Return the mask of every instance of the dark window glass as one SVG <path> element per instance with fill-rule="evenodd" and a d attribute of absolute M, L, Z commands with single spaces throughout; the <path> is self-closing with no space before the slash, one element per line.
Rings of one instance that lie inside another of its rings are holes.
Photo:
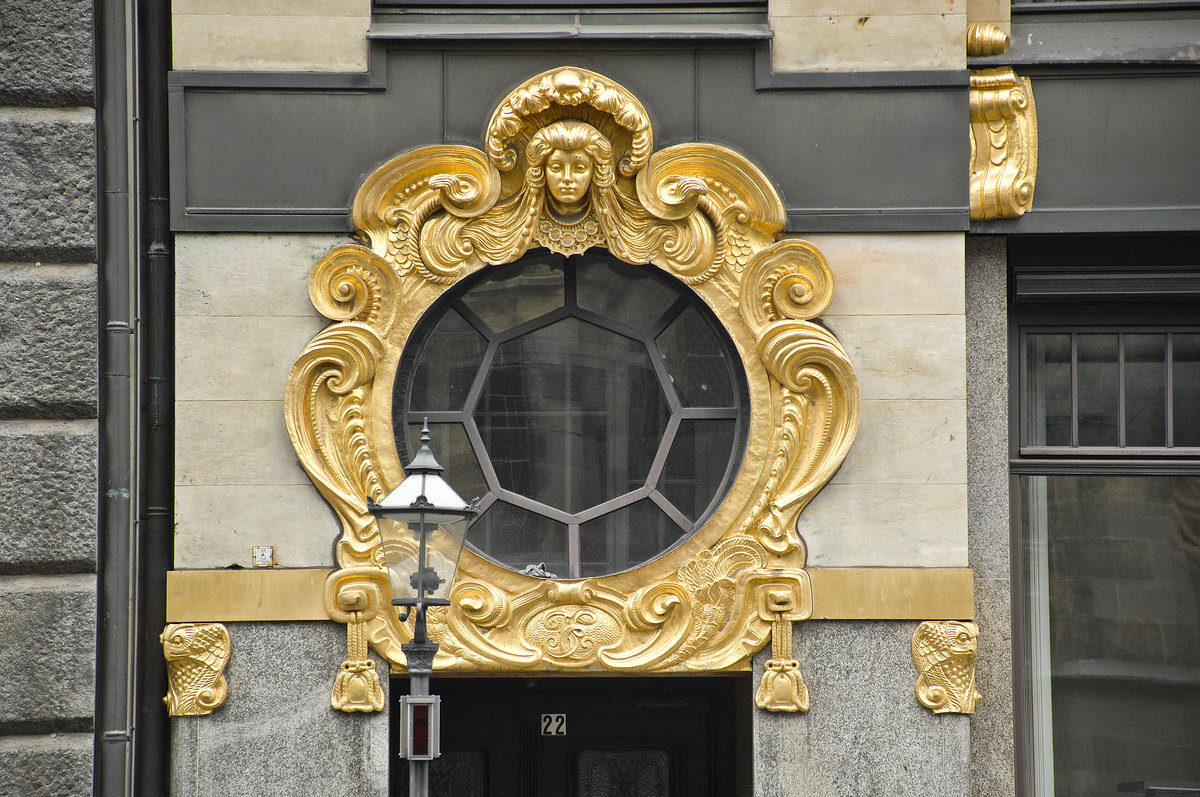
<path fill-rule="evenodd" d="M 689 519 L 694 520 L 705 515 L 716 489 L 726 478 L 727 459 L 713 456 L 712 453 L 729 449 L 735 434 L 735 421 L 722 419 L 702 420 L 685 419 L 681 422 L 664 469 L 660 490 L 669 501 Z"/>
<path fill-rule="evenodd" d="M 1022 447 L 1102 450 L 1095 453 L 1114 455 L 1125 449 L 1137 449 L 1146 454 L 1163 454 L 1174 448 L 1200 448 L 1200 336 L 1196 332 L 1156 330 L 1107 332 L 1083 328 L 1072 332 L 1027 332 L 1024 337 L 1023 362 Z"/>
<path fill-rule="evenodd" d="M 414 375 L 410 397 L 410 408 L 416 410 L 450 410 L 462 408 L 487 346 L 487 341 L 456 312 L 449 312 L 443 318 L 432 335 L 426 356 Z"/>
<path fill-rule="evenodd" d="M 688 308 L 666 328 L 657 340 L 670 380 L 683 404 L 690 407 L 714 407 L 731 405 L 733 401 L 733 387 L 729 371 L 728 358 L 711 332 L 707 332 L 706 323 L 694 305 Z"/>
<path fill-rule="evenodd" d="M 1184 333 L 1173 335 L 1172 382 L 1173 408 L 1173 445 L 1178 446 L 1200 447 L 1200 334 Z"/>
<path fill-rule="evenodd" d="M 1118 446 L 1118 408 L 1119 400 L 1117 358 L 1118 347 L 1117 334 L 1082 334 L 1077 336 L 1078 444 L 1082 446 Z"/>
<path fill-rule="evenodd" d="M 586 577 L 624 570 L 653 558 L 682 538 L 684 532 L 650 499 L 643 499 L 636 503 L 616 510 L 597 519 L 580 524 L 582 575 Z"/>
<path fill-rule="evenodd" d="M 1124 338 L 1124 384 L 1125 436 L 1124 445 L 1154 447 L 1166 445 L 1166 336 L 1162 334 L 1125 334 Z"/>
<path fill-rule="evenodd" d="M 446 477 L 466 497 L 480 496 L 485 510 L 467 537 L 474 549 L 515 570 L 545 562 L 547 570 L 565 579 L 619 572 L 653 559 L 699 528 L 723 497 L 740 462 L 745 436 L 747 396 L 735 348 L 706 306 L 684 286 L 648 266 L 631 266 L 595 252 L 577 258 L 538 254 L 511 266 L 484 270 L 449 292 L 415 329 L 399 369 L 394 399 L 397 413 L 398 450 L 413 456 L 418 438 L 413 426 L 428 418 Z"/>
<path fill-rule="evenodd" d="M 585 255 L 580 258 L 576 273 L 579 306 L 642 331 L 650 331 L 678 298 L 678 292 L 654 277 L 650 266 L 634 266 L 602 257 Z"/>
<path fill-rule="evenodd" d="M 1031 723 L 1052 726 L 1052 734 L 1034 756 L 1053 764 L 1042 769 L 1038 793 L 1069 797 L 1116 794 L 1117 784 L 1132 782 L 1200 782 L 1200 476 L 1059 476 L 1023 476 L 1026 587 L 1032 692 Z"/>
<path fill-rule="evenodd" d="M 1030 444 L 1040 446 L 1071 446 L 1072 423 L 1071 414 L 1071 336 L 1067 334 L 1030 334 L 1027 339 L 1027 383 L 1026 410 L 1030 431 Z"/>
<path fill-rule="evenodd" d="M 539 317 L 563 304 L 564 290 L 562 268 L 559 258 L 548 257 L 531 260 L 527 263 L 517 264 L 500 268 L 490 278 L 462 297 L 465 305 L 496 332 L 502 332 Z"/>
<path fill-rule="evenodd" d="M 568 537 L 566 525 L 519 507 L 503 502 L 496 502 L 469 528 L 467 541 L 500 563 L 515 570 L 521 570 L 531 565 L 544 565 L 546 571 L 560 577 L 568 572 Z"/>

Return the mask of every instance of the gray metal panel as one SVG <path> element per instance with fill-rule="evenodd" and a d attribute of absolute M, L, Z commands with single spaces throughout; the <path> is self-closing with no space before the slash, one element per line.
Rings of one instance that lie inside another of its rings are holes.
<path fill-rule="evenodd" d="M 212 76 L 208 87 L 181 73 L 173 77 L 173 217 L 177 230 L 320 231 L 348 229 L 346 208 L 359 182 L 375 165 L 408 148 L 446 141 L 478 145 L 493 108 L 516 83 L 537 72 L 567 63 L 598 70 L 627 86 L 643 101 L 655 121 L 658 146 L 695 139 L 726 144 L 750 156 L 780 188 L 789 211 L 789 227 L 797 231 L 961 230 L 966 228 L 965 140 L 965 86 L 918 86 L 887 89 L 757 90 L 755 48 L 563 44 L 535 49 L 508 44 L 441 49 L 375 50 L 372 61 L 386 59 L 386 78 L 378 83 L 363 76 L 345 76 L 345 88 L 313 87 L 313 76 L 293 75 L 296 88 L 275 74 L 266 88 L 252 88 L 253 75 Z"/>
<path fill-rule="evenodd" d="M 863 225 L 883 216 L 903 216 L 963 212 L 967 203 L 966 165 L 969 161 L 965 114 L 967 88 L 754 92 L 753 60 L 745 53 L 714 53 L 701 60 L 696 100 L 700 110 L 699 140 L 727 143 L 752 157 L 781 190 L 789 215 L 819 217 L 862 217 Z M 966 220 L 960 216 L 948 229 L 961 229 Z"/>
<path fill-rule="evenodd" d="M 1039 130 L 1038 176 L 1032 210 L 1018 220 L 973 224 L 972 231 L 1028 233 L 1200 230 L 1200 72 L 1186 72 L 1049 76 L 1032 78 Z"/>

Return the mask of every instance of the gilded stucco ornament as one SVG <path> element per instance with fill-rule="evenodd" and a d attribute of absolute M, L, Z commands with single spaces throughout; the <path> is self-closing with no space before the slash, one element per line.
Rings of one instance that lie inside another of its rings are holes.
<path fill-rule="evenodd" d="M 300 461 L 341 520 L 337 569 L 326 584 L 330 616 L 365 632 L 370 646 L 399 670 L 405 662 L 401 646 L 412 634 L 390 609 L 390 588 L 368 499 L 380 500 L 404 477 L 392 427 L 393 386 L 402 352 L 418 319 L 445 290 L 474 271 L 513 261 L 535 246 L 568 253 L 599 245 L 626 262 L 663 269 L 690 286 L 729 330 L 745 370 L 753 410 L 744 461 L 728 494 L 707 523 L 683 544 L 632 571 L 581 580 L 542 579 L 507 570 L 466 549 L 448 607 L 429 610 L 429 636 L 439 644 L 438 671 L 702 672 L 749 668 L 750 658 L 774 632 L 777 637 L 812 613 L 805 545 L 796 531 L 796 517 L 844 460 L 858 427 L 858 385 L 845 351 L 831 334 L 813 320 L 832 300 L 833 278 L 821 254 L 807 242 L 777 239 L 787 219 L 771 182 L 746 157 L 719 145 L 690 143 L 655 151 L 649 116 L 635 96 L 605 77 L 569 66 L 540 74 L 515 89 L 492 115 L 482 150 L 456 144 L 421 148 L 396 156 L 369 175 L 355 197 L 352 214 L 358 243 L 336 247 L 315 264 L 308 284 L 314 307 L 335 322 L 318 334 L 299 356 L 290 373 L 285 400 L 287 426 Z M 365 661 L 352 641 L 348 664 Z M 365 711 L 370 698 L 350 702 Z"/>
<path fill-rule="evenodd" d="M 206 716 L 225 703 L 228 692 L 228 684 L 223 673 L 231 654 L 231 642 L 227 629 L 221 623 L 179 623 L 167 625 L 160 636 L 167 668 L 169 692 L 163 699 L 170 716 Z"/>
<path fill-rule="evenodd" d="M 920 624 L 912 638 L 912 656 L 920 675 L 915 688 L 918 701 L 935 713 L 951 712 L 973 714 L 981 695 L 975 687 L 975 662 L 978 638 L 978 628 L 974 622 L 942 621 L 928 621 Z"/>
<path fill-rule="evenodd" d="M 1011 40 L 1009 34 L 997 25 L 990 23 L 970 23 L 967 28 L 967 55 L 971 57 L 981 57 L 999 55 L 1008 50 L 1011 45 Z"/>
<path fill-rule="evenodd" d="M 987 220 L 1019 217 L 1029 210 L 1032 204 L 1037 170 L 1038 140 L 1035 105 L 1030 80 L 1017 76 L 1009 67 L 972 71 L 970 77 L 970 130 L 971 152 L 970 181 L 970 219 Z"/>

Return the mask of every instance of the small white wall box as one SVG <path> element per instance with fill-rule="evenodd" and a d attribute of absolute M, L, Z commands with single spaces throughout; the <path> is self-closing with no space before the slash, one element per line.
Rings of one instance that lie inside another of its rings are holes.
<path fill-rule="evenodd" d="M 254 567 L 270 567 L 274 566 L 274 557 L 273 546 L 254 546 L 252 550 Z"/>
<path fill-rule="evenodd" d="M 401 696 L 401 721 L 399 747 L 399 756 L 412 760 L 430 760 L 440 756 L 440 696 Z"/>

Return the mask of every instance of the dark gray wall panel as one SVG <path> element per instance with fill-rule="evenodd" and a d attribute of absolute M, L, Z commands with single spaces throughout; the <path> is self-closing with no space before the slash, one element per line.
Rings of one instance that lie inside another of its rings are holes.
<path fill-rule="evenodd" d="M 1133 74 L 1049 75 L 1032 77 L 1039 132 L 1038 175 L 1032 211 L 1018 220 L 972 225 L 980 231 L 1025 233 L 1080 232 L 1123 232 L 1200 229 L 1200 73 L 1137 73 Z"/>
<path fill-rule="evenodd" d="M 510 45 L 439 50 L 375 51 L 378 90 L 362 88 L 376 78 L 346 75 L 346 89 L 311 86 L 311 76 L 270 76 L 270 88 L 254 87 L 255 75 L 176 74 L 173 95 L 173 216 L 177 230 L 348 230 L 345 209 L 363 176 L 382 161 L 408 148 L 442 142 L 479 144 L 491 112 L 516 83 L 539 72 L 565 63 L 593 69 L 625 85 L 643 101 L 655 122 L 658 146 L 699 139 L 727 144 L 756 160 L 782 191 L 793 231 L 966 229 L 966 166 L 965 87 L 908 87 L 891 90 L 758 90 L 755 81 L 756 50 L 703 46 L 553 45 L 516 49 Z"/>
<path fill-rule="evenodd" d="M 700 120 L 699 139 L 726 143 L 750 155 L 778 185 L 791 216 L 860 215 L 867 217 L 891 210 L 899 214 L 942 211 L 958 215 L 967 203 L 966 167 L 969 155 L 964 116 L 966 89 L 922 90 L 754 91 L 753 63 L 740 52 L 708 56 L 700 62 L 697 98 Z"/>

